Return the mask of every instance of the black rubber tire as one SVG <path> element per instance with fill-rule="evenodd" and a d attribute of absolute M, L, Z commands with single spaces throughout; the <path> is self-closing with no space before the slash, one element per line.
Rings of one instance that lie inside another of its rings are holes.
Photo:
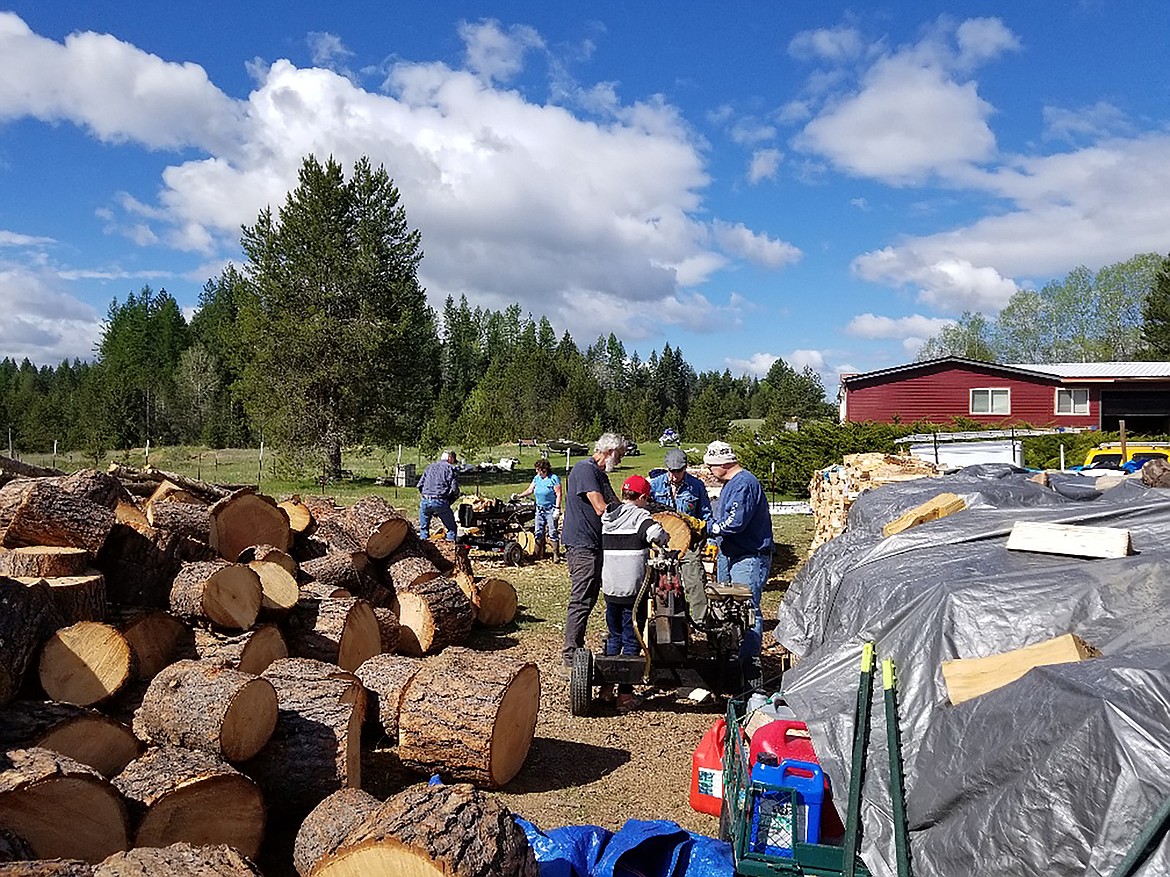
<path fill-rule="evenodd" d="M 521 545 L 515 541 L 510 541 L 505 545 L 503 555 L 505 564 L 509 566 L 518 567 L 523 564 L 525 557 L 525 553 Z"/>
<path fill-rule="evenodd" d="M 594 663 L 594 657 L 591 649 L 580 647 L 574 651 L 570 682 L 570 711 L 573 716 L 588 716 L 591 710 L 592 698 L 592 682 Z"/>

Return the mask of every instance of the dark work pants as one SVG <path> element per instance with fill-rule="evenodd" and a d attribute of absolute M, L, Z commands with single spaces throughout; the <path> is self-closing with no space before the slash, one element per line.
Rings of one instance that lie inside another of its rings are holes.
<path fill-rule="evenodd" d="M 601 581 L 602 551 L 570 547 L 565 552 L 566 566 L 570 582 L 570 591 L 567 611 L 562 659 L 565 666 L 571 666 L 575 649 L 584 646 L 588 619 L 598 599 Z"/>

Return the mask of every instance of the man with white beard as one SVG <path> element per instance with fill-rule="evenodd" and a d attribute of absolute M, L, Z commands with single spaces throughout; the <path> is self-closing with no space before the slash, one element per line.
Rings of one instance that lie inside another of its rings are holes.
<path fill-rule="evenodd" d="M 562 655 L 564 676 L 570 675 L 574 650 L 583 646 L 588 618 L 598 599 L 601 580 L 602 555 L 601 536 L 602 527 L 601 518 L 608 505 L 618 501 L 607 476 L 622 460 L 626 446 L 625 437 L 612 433 L 605 433 L 597 440 L 593 455 L 575 464 L 569 474 L 564 495 L 564 518 L 562 532 L 566 566 L 570 581 L 570 590 Z"/>

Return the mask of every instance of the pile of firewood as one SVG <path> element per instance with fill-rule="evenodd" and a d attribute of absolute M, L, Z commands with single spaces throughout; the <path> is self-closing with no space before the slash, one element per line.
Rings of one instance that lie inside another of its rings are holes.
<path fill-rule="evenodd" d="M 894 482 L 933 476 L 940 474 L 938 467 L 931 463 L 914 457 L 876 453 L 862 453 L 844 456 L 842 464 L 830 466 L 815 473 L 809 484 L 810 502 L 814 513 L 815 529 L 810 551 L 814 549 L 845 531 L 849 507 L 863 491 Z"/>
<path fill-rule="evenodd" d="M 347 508 L 320 497 L 277 501 L 247 488 L 234 490 L 148 470 L 83 471 L 66 475 L 0 467 L 0 761 L 0 863 L 0 874 L 257 873 L 249 861 L 276 820 L 297 822 L 336 791 L 361 789 L 361 735 L 397 746 L 401 763 L 426 774 L 494 789 L 510 781 L 523 766 L 535 729 L 541 689 L 537 667 L 461 648 L 475 622 L 505 624 L 516 615 L 516 591 L 504 579 L 476 579 L 465 550 L 420 540 L 409 520 L 379 496 L 366 496 Z M 348 825 L 327 857 L 344 857 L 347 838 L 361 828 L 421 861 L 444 862 L 442 848 L 416 847 L 388 810 L 375 825 Z M 496 807 L 484 796 L 461 791 L 458 806 Z M 77 870 L 49 870 L 38 860 L 68 859 Z M 492 823 L 497 843 L 515 844 L 508 832 Z"/>

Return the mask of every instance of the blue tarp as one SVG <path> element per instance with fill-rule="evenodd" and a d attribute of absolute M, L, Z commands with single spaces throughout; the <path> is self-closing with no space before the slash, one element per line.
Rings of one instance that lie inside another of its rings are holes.
<path fill-rule="evenodd" d="M 730 844 L 688 832 L 672 821 L 658 820 L 651 821 L 629 820 L 616 832 L 592 825 L 565 826 L 545 832 L 526 820 L 517 817 L 517 822 L 525 831 L 539 863 L 541 877 L 676 877 L 706 875 L 713 877 L 735 877 Z"/>

